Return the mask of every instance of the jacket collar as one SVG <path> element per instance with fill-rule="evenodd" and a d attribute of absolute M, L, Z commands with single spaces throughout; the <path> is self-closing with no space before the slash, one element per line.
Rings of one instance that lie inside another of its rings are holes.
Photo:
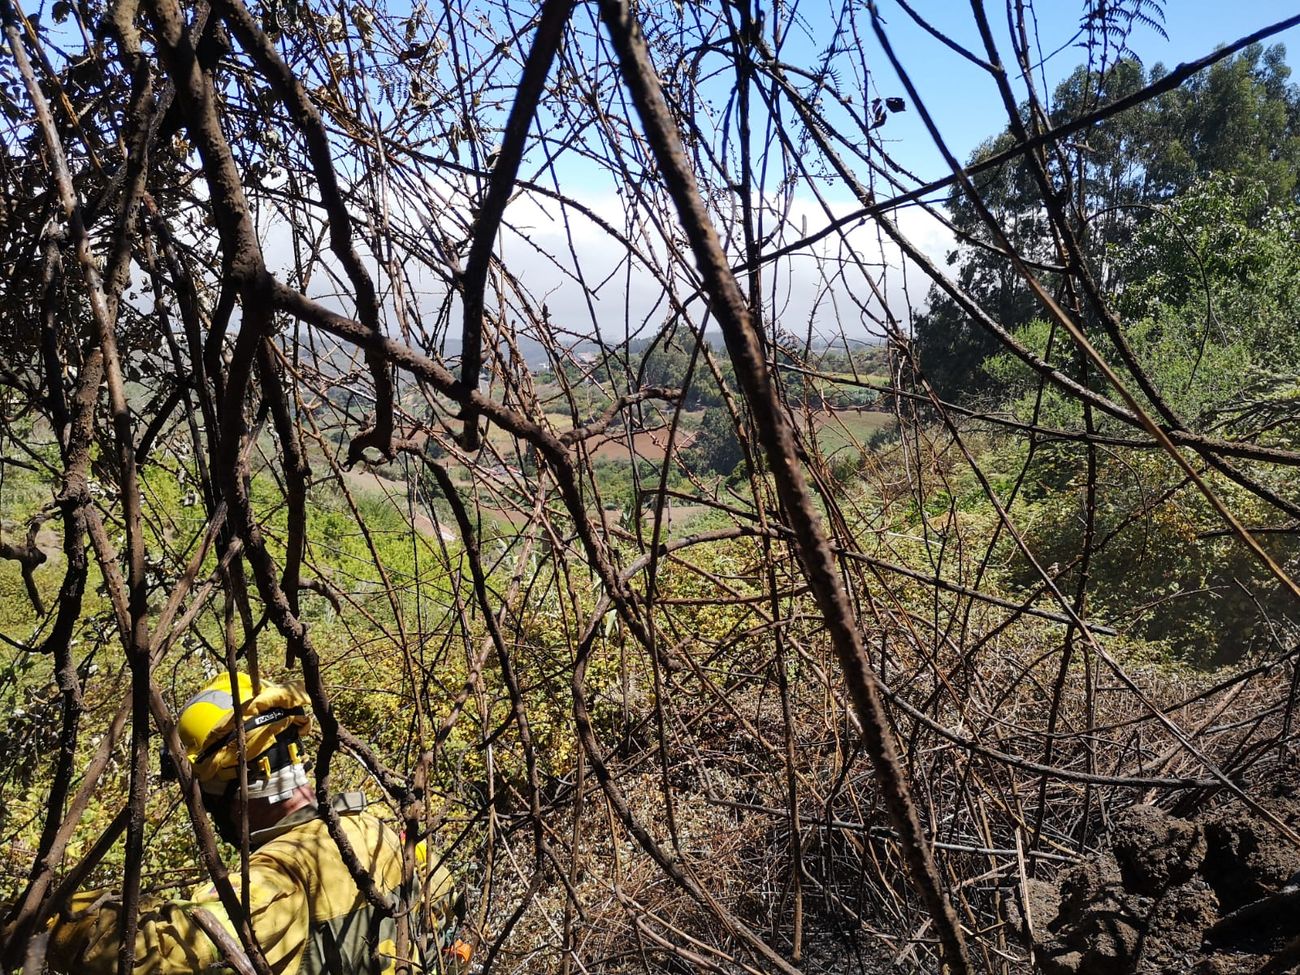
<path fill-rule="evenodd" d="M 318 817 L 320 812 L 316 804 L 312 803 L 290 813 L 274 825 L 251 833 L 249 837 L 250 847 L 254 849 Z M 358 814 L 366 808 L 368 801 L 361 791 L 350 791 L 333 796 L 330 803 L 334 810 L 341 816 Z"/>

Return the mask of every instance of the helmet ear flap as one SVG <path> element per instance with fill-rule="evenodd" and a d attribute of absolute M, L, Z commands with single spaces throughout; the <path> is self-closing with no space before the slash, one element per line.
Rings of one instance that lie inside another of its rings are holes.
<path fill-rule="evenodd" d="M 231 782 L 221 794 L 202 793 L 204 806 L 219 836 L 227 843 L 235 847 L 241 846 L 241 831 L 234 815 L 236 805 L 234 793 L 238 790 L 238 782 Z"/>
<path fill-rule="evenodd" d="M 160 768 L 160 777 L 162 781 L 167 782 L 177 781 L 179 778 L 178 770 L 174 759 L 165 740 L 160 747 L 160 754 L 159 758 Z"/>

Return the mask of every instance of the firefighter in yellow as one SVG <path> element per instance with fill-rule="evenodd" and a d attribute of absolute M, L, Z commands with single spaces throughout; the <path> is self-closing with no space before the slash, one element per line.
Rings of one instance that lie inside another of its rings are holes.
<path fill-rule="evenodd" d="M 317 812 L 315 794 L 304 769 L 299 735 L 309 728 L 308 699 L 301 685 L 264 685 L 256 695 L 248 676 L 237 674 L 248 769 L 247 816 L 249 831 L 249 918 L 256 939 L 275 975 L 388 975 L 396 970 L 396 921 L 379 914 L 360 891 Z M 223 674 L 188 701 L 178 718 L 178 732 L 216 828 L 227 841 L 239 844 L 238 802 L 239 754 L 232 684 Z M 134 971 L 140 975 L 176 975 L 222 969 L 222 955 L 194 917 L 204 910 L 235 938 L 235 930 L 210 884 L 195 889 L 188 898 L 144 906 L 139 921 Z M 101 892 L 78 894 L 53 924 L 47 961 L 54 972 L 99 974 L 116 972 L 118 948 L 118 912 L 113 905 L 95 907 Z M 333 798 L 345 835 L 379 890 L 396 900 L 402 884 L 402 850 L 398 835 L 366 810 L 362 793 L 346 793 Z M 446 927 L 451 920 L 452 879 L 445 869 L 423 867 L 423 885 L 435 907 L 433 927 Z M 469 948 L 459 940 L 444 953 L 431 946 L 428 971 L 463 970 L 468 964 Z"/>

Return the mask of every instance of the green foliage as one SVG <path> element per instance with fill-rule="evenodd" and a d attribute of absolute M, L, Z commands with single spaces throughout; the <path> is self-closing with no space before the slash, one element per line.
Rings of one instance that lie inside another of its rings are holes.
<path fill-rule="evenodd" d="M 687 453 L 688 462 L 704 471 L 725 475 L 731 474 L 744 456 L 730 413 L 722 406 L 713 406 L 705 410 L 697 437 Z"/>
<path fill-rule="evenodd" d="M 30 633 L 37 623 L 35 609 L 30 601 L 18 562 L 0 559 L 0 631 L 15 639 Z M 52 580 L 51 566 L 47 563 L 36 570 L 34 575 L 43 599 L 50 605 L 50 600 L 57 596 L 57 581 Z"/>
<path fill-rule="evenodd" d="M 593 472 L 603 506 L 608 510 L 620 509 L 629 514 L 638 507 L 639 493 L 657 489 L 663 472 L 661 464 L 644 458 L 636 458 L 633 462 L 625 459 L 597 460 L 593 466 Z M 675 464 L 670 468 L 667 483 L 669 488 L 679 487 L 682 481 L 682 474 Z"/>
<path fill-rule="evenodd" d="M 1096 531 L 1097 544 L 1089 569 L 1089 605 L 1094 616 L 1121 624 L 1128 632 L 1169 647 L 1178 657 L 1201 666 L 1235 661 L 1272 650 L 1277 634 L 1300 621 L 1300 613 L 1251 553 L 1226 531 L 1202 494 L 1182 482 L 1182 472 L 1163 454 L 1128 452 L 1121 456 L 1105 455 L 1099 461 Z M 1057 583 L 1063 592 L 1073 593 L 1079 578 L 1076 560 L 1082 551 L 1086 499 L 1081 448 L 1071 445 L 1043 447 L 1031 471 L 1038 488 L 1022 505 L 1018 521 L 1040 565 L 1071 566 Z M 1223 478 L 1212 479 L 1214 491 L 1248 524 L 1266 515 L 1264 503 Z M 1008 583 L 1029 587 L 1039 578 L 1010 544 L 1004 544 Z M 1296 565 L 1300 544 L 1288 536 L 1272 536 L 1265 541 L 1272 555 L 1284 565 Z"/>
<path fill-rule="evenodd" d="M 1282 44 L 1265 48 L 1257 43 L 1193 76 L 1187 83 L 1160 97 L 1138 122 L 1145 127 L 1150 147 L 1143 156 L 1149 191 L 1158 198 L 1169 198 L 1195 181 L 1217 173 L 1227 173 L 1264 186 L 1268 203 L 1278 204 L 1295 198 L 1300 157 L 1300 104 Z M 1157 64 L 1150 73 L 1150 80 L 1157 80 L 1167 72 Z"/>
<path fill-rule="evenodd" d="M 1255 45 L 1195 76 L 1189 83 L 1088 129 L 1086 149 L 1072 165 L 1073 195 L 1090 218 L 1086 236 L 1095 262 L 1095 275 L 1109 291 L 1126 285 L 1133 265 L 1100 260 L 1108 249 L 1125 248 L 1146 231 L 1169 234 L 1169 227 L 1153 227 L 1152 205 L 1168 201 L 1215 174 L 1227 174 L 1261 190 L 1252 197 L 1255 208 L 1280 207 L 1295 199 L 1300 168 L 1300 95 L 1289 80 L 1284 48 Z M 926 376 L 947 399 L 1003 391 L 998 372 L 983 367 L 1001 345 L 936 286 L 931 288 L 928 310 L 916 321 L 917 347 Z M 1016 249 L 1030 260 L 1055 261 L 1040 189 L 1022 158 L 980 176 L 980 195 Z M 1043 312 L 1007 260 L 989 248 L 964 243 L 950 257 L 958 283 L 999 323 L 1014 333 Z M 1099 74 L 1080 67 L 1055 90 L 1050 121 L 1058 125 L 1138 90 L 1165 73 L 1159 64 L 1147 72 L 1133 59 L 1121 59 Z M 957 193 L 948 204 L 959 236 L 988 241 L 991 237 L 972 201 Z M 1009 130 L 979 147 L 970 161 L 975 163 L 1015 144 Z M 1049 292 L 1054 285 L 1052 274 L 1042 277 Z"/>
<path fill-rule="evenodd" d="M 1165 404 L 1203 429 L 1228 423 L 1232 433 L 1284 444 L 1295 441 L 1294 378 L 1300 368 L 1300 342 L 1295 325 L 1300 308 L 1300 206 L 1289 200 L 1270 204 L 1268 190 L 1258 182 L 1220 175 L 1207 178 L 1155 210 L 1127 245 L 1111 247 L 1110 259 L 1127 285 L 1118 298 L 1126 340 Z M 1094 609 L 1199 664 L 1236 659 L 1265 647 L 1300 616 L 1255 558 L 1223 528 L 1221 520 L 1198 491 L 1185 487 L 1157 504 L 1183 477 L 1166 456 L 1150 451 L 1111 450 L 1098 453 L 1097 538 L 1108 539 L 1091 561 L 1088 590 Z M 1082 551 L 1086 458 L 1078 445 L 1049 443 L 1038 450 L 1030 467 L 1022 517 L 1029 527 L 1025 533 L 1041 563 L 1069 564 Z M 1037 376 L 1007 353 L 987 359 L 986 370 L 1007 395 L 1006 407 L 1021 419 L 1056 428 L 1081 429 L 1084 422 L 1079 404 L 1048 387 L 1039 397 Z M 1077 356 L 1064 336 L 1039 319 L 1018 329 L 1016 336 L 1030 350 L 1068 372 L 1076 370 Z M 1224 478 L 1214 477 L 1211 487 L 1244 524 L 1269 524 L 1275 516 L 1259 498 Z M 1252 477 L 1277 494 L 1296 500 L 1294 485 L 1267 467 L 1247 467 Z M 1287 535 L 1267 537 L 1269 552 L 1284 565 L 1294 566 L 1300 550 Z M 1026 586 L 1035 580 L 1026 564 L 1008 551 L 1013 578 Z M 1124 433 L 1120 424 L 1097 413 L 1093 421 L 1101 432 Z M 1102 336 L 1093 336 L 1105 356 L 1117 363 L 1118 351 Z M 1067 575 L 1065 591 L 1072 591 L 1078 576 Z M 1120 370 L 1130 388 L 1137 389 L 1131 374 Z"/>
<path fill-rule="evenodd" d="M 1223 416 L 1250 413 L 1261 382 L 1276 406 L 1289 395 L 1284 380 L 1300 370 L 1300 333 L 1295 327 L 1300 308 L 1300 206 L 1290 201 L 1271 206 L 1261 185 L 1219 175 L 1197 184 L 1172 201 L 1157 208 L 1128 245 L 1112 247 L 1110 259 L 1130 284 L 1118 296 L 1125 338 L 1164 402 L 1178 414 L 1201 425 L 1218 422 Z M 1037 374 L 1005 351 L 987 359 L 983 366 L 1019 417 L 1029 421 L 1036 403 L 1042 424 L 1077 429 L 1083 425 L 1080 406 L 1053 389 L 1037 397 Z M 1067 372 L 1076 371 L 1077 355 L 1067 337 L 1042 320 L 1033 320 L 1016 330 L 1016 338 L 1029 350 Z M 1118 350 L 1102 335 L 1092 338 L 1111 362 L 1119 363 Z M 1121 370 L 1130 388 L 1138 388 L 1132 376 Z M 1274 437 L 1286 434 L 1274 423 Z M 1103 428 L 1119 430 L 1103 419 Z"/>
<path fill-rule="evenodd" d="M 714 378 L 701 357 L 696 357 L 696 363 L 689 387 L 685 385 L 695 342 L 694 336 L 679 331 L 646 349 L 640 363 L 641 385 L 654 385 L 685 389 L 684 408 L 691 410 L 722 406 L 722 395 Z M 725 383 L 734 389 L 734 379 L 728 357 L 720 356 L 719 367 Z"/>
<path fill-rule="evenodd" d="M 1270 205 L 1266 187 L 1257 181 L 1219 176 L 1196 185 L 1160 210 L 1160 217 L 1144 226 L 1130 246 L 1116 251 L 1116 258 L 1129 282 L 1118 304 L 1132 324 L 1134 346 L 1146 350 L 1142 360 L 1161 381 L 1161 392 L 1176 401 L 1184 416 L 1207 418 L 1241 396 L 1244 376 L 1294 376 L 1300 360 L 1300 337 L 1295 326 L 1300 309 L 1300 206 L 1291 201 Z"/>

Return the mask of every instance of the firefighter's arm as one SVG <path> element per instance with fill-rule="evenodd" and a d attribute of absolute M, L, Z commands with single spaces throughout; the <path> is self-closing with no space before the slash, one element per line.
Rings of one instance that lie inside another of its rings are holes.
<path fill-rule="evenodd" d="M 120 900 L 108 898 L 106 891 L 92 891 L 75 895 L 62 913 L 52 923 L 47 959 L 50 969 L 55 972 L 84 972 L 88 975 L 108 975 L 116 970 L 119 941 Z M 193 923 L 187 913 L 187 901 L 141 905 L 134 954 L 137 972 L 150 975 L 203 969 L 217 959 L 216 950 L 207 937 Z"/>
<path fill-rule="evenodd" d="M 235 929 L 211 886 L 198 890 L 191 898 L 142 906 L 136 939 L 134 975 L 178 975 L 200 971 L 220 961 L 220 952 L 193 917 L 196 910 L 205 910 L 240 943 Z M 63 914 L 53 923 L 47 959 L 52 971 L 112 975 L 117 966 L 119 902 L 104 901 L 102 891 L 77 894 Z M 260 946 L 274 969 L 282 959 L 302 952 L 307 938 L 306 892 L 293 878 L 269 865 L 250 863 L 251 924 Z"/>
<path fill-rule="evenodd" d="M 433 930 L 440 932 L 448 930 L 457 923 L 456 910 L 457 892 L 454 877 L 446 867 L 438 865 L 426 876 L 422 877 L 424 889 L 427 893 L 427 902 L 430 906 Z"/>
<path fill-rule="evenodd" d="M 472 946 L 456 936 L 456 929 L 463 918 L 464 910 L 464 899 L 458 896 L 454 876 L 446 867 L 438 865 L 424 879 L 424 888 L 429 894 L 427 901 L 430 911 L 431 931 L 441 948 L 438 971 L 453 975 L 468 972 L 473 952 Z M 422 868 L 426 866 L 421 851 L 416 851 Z"/>

